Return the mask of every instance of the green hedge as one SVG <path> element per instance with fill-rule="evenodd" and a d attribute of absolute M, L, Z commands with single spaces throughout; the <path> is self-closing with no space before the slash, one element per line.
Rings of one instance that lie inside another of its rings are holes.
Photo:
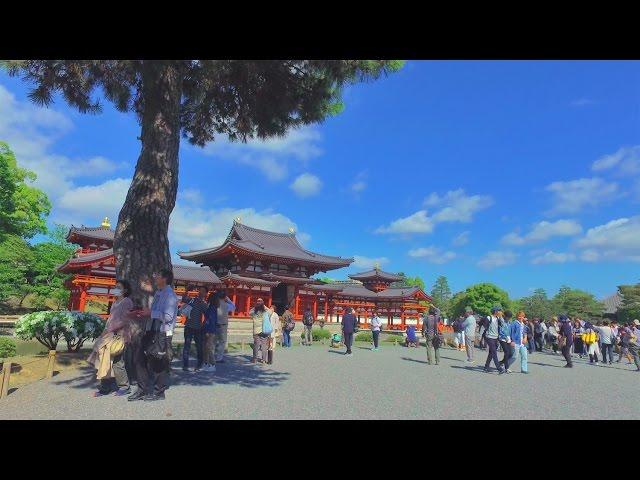
<path fill-rule="evenodd" d="M 332 333 L 327 330 L 322 329 L 318 328 L 312 328 L 312 340 L 315 341 L 319 341 L 323 339 L 329 339 L 331 338 L 331 334 Z M 304 330 L 300 333 L 300 338 L 304 338 Z"/>
<path fill-rule="evenodd" d="M 7 358 L 15 356 L 17 352 L 17 349 L 15 341 L 13 339 L 5 337 L 0 337 L 0 358 Z"/>
<path fill-rule="evenodd" d="M 355 341 L 364 342 L 373 342 L 373 338 L 371 330 L 358 333 L 355 337 Z"/>

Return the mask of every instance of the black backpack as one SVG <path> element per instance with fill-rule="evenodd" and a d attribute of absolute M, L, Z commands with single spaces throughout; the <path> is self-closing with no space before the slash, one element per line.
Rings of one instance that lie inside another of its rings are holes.
<path fill-rule="evenodd" d="M 305 312 L 303 316 L 303 324 L 307 326 L 309 326 L 313 325 L 313 315 L 310 313 L 312 312 Z"/>
<path fill-rule="evenodd" d="M 462 331 L 463 330 L 462 326 L 462 322 L 458 319 L 456 320 L 455 320 L 453 324 L 453 328 L 454 332 L 458 333 Z"/>

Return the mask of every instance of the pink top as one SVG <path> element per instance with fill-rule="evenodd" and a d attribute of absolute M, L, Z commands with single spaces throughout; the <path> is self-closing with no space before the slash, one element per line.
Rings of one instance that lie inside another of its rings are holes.
<path fill-rule="evenodd" d="M 118 333 L 122 336 L 125 343 L 130 343 L 131 339 L 130 324 L 131 320 L 127 316 L 128 312 L 133 309 L 133 302 L 129 297 L 125 297 L 118 300 L 111 305 L 110 315 L 105 327 L 105 331 Z"/>

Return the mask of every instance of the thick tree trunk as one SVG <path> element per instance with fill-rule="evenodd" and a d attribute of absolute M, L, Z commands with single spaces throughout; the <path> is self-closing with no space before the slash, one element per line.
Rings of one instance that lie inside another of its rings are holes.
<path fill-rule="evenodd" d="M 178 156 L 180 136 L 180 110 L 182 79 L 179 63 L 171 61 L 144 61 L 142 71 L 143 112 L 141 118 L 141 152 L 136 166 L 135 173 L 124 204 L 120 212 L 114 239 L 117 277 L 130 281 L 132 288 L 132 299 L 134 304 L 147 307 L 149 303 L 149 294 L 143 290 L 143 282 L 152 280 L 152 274 L 166 268 L 172 269 L 168 240 L 169 217 L 174 207 L 178 185 Z"/>

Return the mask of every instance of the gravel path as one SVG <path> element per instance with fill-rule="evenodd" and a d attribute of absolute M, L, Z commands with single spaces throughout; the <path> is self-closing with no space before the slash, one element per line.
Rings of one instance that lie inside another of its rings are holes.
<path fill-rule="evenodd" d="M 232 354 L 215 374 L 183 373 L 175 363 L 173 383 L 164 402 L 128 402 L 123 398 L 112 397 L 90 398 L 96 384 L 93 370 L 87 367 L 79 373 L 58 375 L 49 381 L 41 381 L 18 389 L 0 402 L 0 419 L 356 419 L 640 419 L 638 396 L 640 392 L 640 374 L 624 361 L 612 366 L 591 366 L 583 360 L 576 360 L 574 369 L 565 369 L 561 356 L 537 353 L 529 357 L 529 375 L 520 374 L 518 361 L 513 366 L 515 373 L 507 375 L 485 374 L 464 362 L 464 353 L 443 348 L 441 365 L 427 365 L 425 349 L 385 346 L 373 353 L 368 345 L 355 345 L 353 357 L 346 357 L 324 345 L 277 350 L 274 366 L 250 365 L 248 352 Z M 487 353 L 477 350 L 476 357 L 482 365 Z"/>

